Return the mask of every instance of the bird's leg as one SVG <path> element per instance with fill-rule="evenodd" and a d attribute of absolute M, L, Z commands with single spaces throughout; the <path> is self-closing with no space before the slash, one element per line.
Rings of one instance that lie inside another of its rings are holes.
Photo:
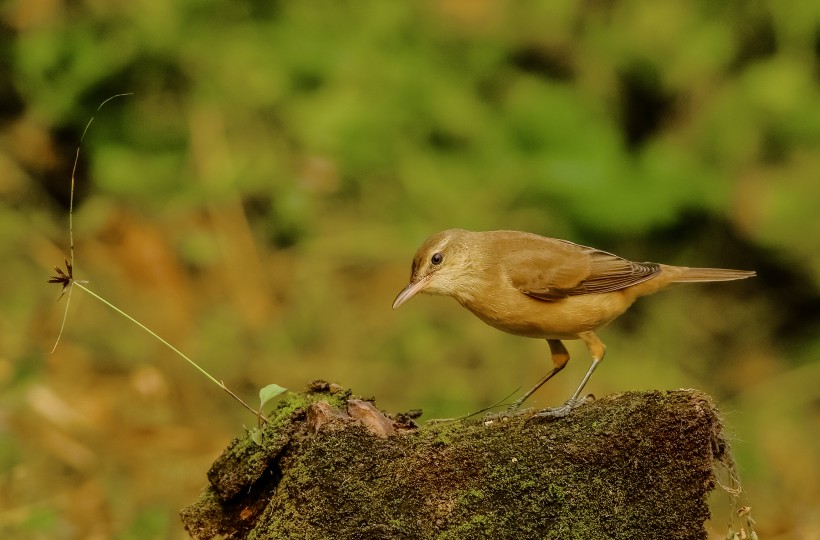
<path fill-rule="evenodd" d="M 569 360 L 570 356 L 563 343 L 559 340 L 553 339 L 546 339 L 550 348 L 552 361 L 554 367 L 520 398 L 511 405 L 509 409 L 515 409 L 519 407 L 535 392 L 545 383 L 549 380 L 565 367 Z"/>
<path fill-rule="evenodd" d="M 592 364 L 574 393 L 562 406 L 555 408 L 545 409 L 537 413 L 535 417 L 549 417 L 560 418 L 568 415 L 573 409 L 582 404 L 586 400 L 579 400 L 578 398 L 596 368 L 604 356 L 606 348 L 602 341 L 592 331 L 579 334 L 579 336 L 586 344 L 593 358 Z"/>
<path fill-rule="evenodd" d="M 570 356 L 562 342 L 556 339 L 546 339 L 550 349 L 553 364 L 553 368 L 544 376 L 529 390 L 520 398 L 513 403 L 504 411 L 496 413 L 491 413 L 485 416 L 485 419 L 491 420 L 508 417 L 515 411 L 535 392 L 545 383 L 565 367 L 569 360 Z"/>

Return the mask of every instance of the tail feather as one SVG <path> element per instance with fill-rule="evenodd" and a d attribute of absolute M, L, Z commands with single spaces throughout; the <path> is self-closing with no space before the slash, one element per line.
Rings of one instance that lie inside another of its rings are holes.
<path fill-rule="evenodd" d="M 680 271 L 678 275 L 674 276 L 671 281 L 676 283 L 693 282 L 703 282 L 726 281 L 743 279 L 756 276 L 756 272 L 752 271 L 728 269 L 676 267 Z"/>

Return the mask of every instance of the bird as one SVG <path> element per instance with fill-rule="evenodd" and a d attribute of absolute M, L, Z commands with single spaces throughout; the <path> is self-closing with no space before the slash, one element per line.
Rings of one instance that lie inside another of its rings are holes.
<path fill-rule="evenodd" d="M 435 233 L 424 241 L 413 257 L 409 282 L 395 298 L 391 308 L 397 309 L 419 293 L 450 296 L 488 325 L 514 335 L 547 340 L 553 367 L 533 387 L 511 405 L 510 409 L 516 409 L 544 384 L 563 369 L 571 359 L 563 340 L 583 340 L 592 358 L 592 363 L 575 391 L 563 405 L 536 412 L 539 417 L 564 417 L 586 400 L 578 398 L 603 357 L 607 348 L 595 332 L 625 312 L 636 299 L 680 283 L 726 281 L 744 279 L 757 275 L 754 271 L 711 268 L 694 268 L 647 262 L 634 262 L 605 251 L 567 241 L 525 232 L 504 230 L 475 232 L 454 228 Z"/>

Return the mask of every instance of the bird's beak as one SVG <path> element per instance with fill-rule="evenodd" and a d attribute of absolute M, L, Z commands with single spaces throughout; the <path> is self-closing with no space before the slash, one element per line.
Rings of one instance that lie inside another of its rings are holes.
<path fill-rule="evenodd" d="M 431 276 L 430 275 L 420 278 L 418 281 L 409 283 L 398 295 L 392 304 L 392 308 L 396 309 L 418 293 L 423 290 L 425 286 L 429 283 Z"/>

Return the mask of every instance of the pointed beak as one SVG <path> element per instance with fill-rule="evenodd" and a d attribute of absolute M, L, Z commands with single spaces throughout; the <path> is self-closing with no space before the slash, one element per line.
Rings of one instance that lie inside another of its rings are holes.
<path fill-rule="evenodd" d="M 430 276 L 428 275 L 415 282 L 412 282 L 405 287 L 398 295 L 392 304 L 392 308 L 395 309 L 399 307 L 415 295 L 423 290 L 430 280 Z"/>

